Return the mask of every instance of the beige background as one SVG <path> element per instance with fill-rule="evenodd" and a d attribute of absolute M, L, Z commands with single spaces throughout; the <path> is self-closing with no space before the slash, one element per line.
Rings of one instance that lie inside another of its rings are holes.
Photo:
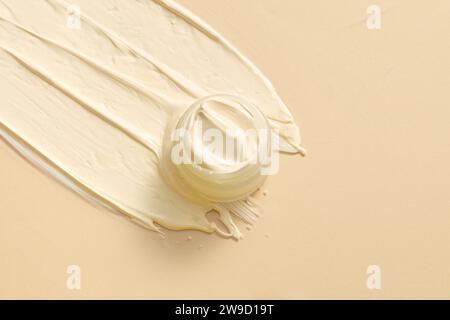
<path fill-rule="evenodd" d="M 381 30 L 368 30 L 366 26 L 366 8 L 373 2 L 362 0 L 333 1 L 267 0 L 183 0 L 182 3 L 214 26 L 262 69 L 272 81 L 301 126 L 308 158 L 282 156 L 280 173 L 268 182 L 264 199 L 265 212 L 253 230 L 245 230 L 245 240 L 238 242 L 196 232 L 169 232 L 165 239 L 103 209 L 93 206 L 30 165 L 0 140 L 0 298 L 378 298 L 450 298 L 450 2 L 446 0 L 428 2 L 416 0 L 378 1 L 383 11 Z M 82 268 L 82 288 L 79 292 L 66 289 L 66 267 L 73 263 Z M 366 268 L 374 263 L 382 269 L 382 290 L 372 292 L 366 288 Z"/>

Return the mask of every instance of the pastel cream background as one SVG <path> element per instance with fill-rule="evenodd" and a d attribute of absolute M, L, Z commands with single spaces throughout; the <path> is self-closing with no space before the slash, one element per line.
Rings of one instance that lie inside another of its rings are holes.
<path fill-rule="evenodd" d="M 265 212 L 252 231 L 244 229 L 245 239 L 240 243 L 197 232 L 168 232 L 165 239 L 101 208 L 96 208 L 33 167 L 2 141 L 0 147 L 0 298 L 279 298 L 283 299 L 328 298 L 450 298 L 450 23 L 450 4 L 447 0 L 425 1 L 377 1 L 383 11 L 381 31 L 368 30 L 366 26 L 366 9 L 373 2 L 356 0 L 340 1 L 254 0 L 178 0 L 212 25 L 261 68 L 271 80 L 301 126 L 305 145 L 310 152 L 307 158 L 282 156 L 280 173 L 269 180 L 263 200 Z M 74 292 L 66 288 L 66 267 L 72 264 L 80 265 L 82 272 L 82 289 Z M 382 290 L 369 291 L 366 287 L 366 267 L 375 264 L 382 269 Z"/>

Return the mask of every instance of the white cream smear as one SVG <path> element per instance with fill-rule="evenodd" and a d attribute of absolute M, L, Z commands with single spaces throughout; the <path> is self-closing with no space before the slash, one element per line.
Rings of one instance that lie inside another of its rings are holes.
<path fill-rule="evenodd" d="M 234 171 L 224 162 L 207 163 L 210 176 L 217 174 L 216 181 L 202 175 L 205 171 L 186 170 L 177 172 L 164 156 L 163 142 L 167 140 L 167 132 L 180 120 L 192 115 L 186 112 L 199 105 L 203 98 L 218 94 L 241 98 L 257 108 L 268 127 L 278 130 L 280 137 L 280 150 L 287 153 L 302 153 L 299 131 L 292 116 L 269 82 L 257 68 L 208 25 L 174 2 L 167 0 L 73 0 L 70 4 L 60 0 L 0 0 L 0 89 L 2 100 L 0 108 L 1 136 L 34 163 L 86 197 L 124 214 L 145 227 L 158 231 L 157 224 L 173 230 L 194 229 L 240 238 L 241 234 L 232 218 L 232 213 L 251 223 L 258 213 L 250 196 L 265 180 L 255 176 L 255 166 L 240 167 Z M 216 125 L 227 123 L 230 113 L 225 101 L 210 108 L 200 106 L 204 120 Z M 221 230 L 205 216 L 213 208 L 218 211 L 227 231 Z M 69 21 L 79 18 L 79 25 L 71 28 Z M 256 121 L 254 115 L 245 117 Z"/>

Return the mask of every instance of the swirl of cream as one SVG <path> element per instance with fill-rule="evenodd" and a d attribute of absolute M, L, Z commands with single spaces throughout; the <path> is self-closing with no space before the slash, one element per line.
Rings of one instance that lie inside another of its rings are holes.
<path fill-rule="evenodd" d="M 163 155 L 160 168 L 163 175 L 171 186 L 182 195 L 194 201 L 204 203 L 227 203 L 246 199 L 263 184 L 267 176 L 261 173 L 264 165 L 260 160 L 262 154 L 275 154 L 276 150 L 276 138 L 265 117 L 259 109 L 253 104 L 240 97 L 224 94 L 206 96 L 198 100 L 177 117 L 175 117 L 173 123 L 169 125 L 163 143 Z"/>

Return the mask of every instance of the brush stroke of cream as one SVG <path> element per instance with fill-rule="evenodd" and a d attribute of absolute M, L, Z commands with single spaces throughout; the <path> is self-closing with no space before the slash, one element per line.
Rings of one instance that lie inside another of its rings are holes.
<path fill-rule="evenodd" d="M 299 130 L 290 113 L 275 92 L 272 86 L 256 67 L 206 24 L 172 1 L 149 1 L 78 0 L 68 3 L 58 0 L 0 0 L 0 91 L 2 95 L 2 104 L 0 108 L 0 128 L 3 137 L 34 163 L 85 196 L 127 216 L 150 229 L 158 230 L 155 223 L 174 230 L 191 229 L 213 232 L 218 228 L 204 217 L 212 207 L 209 203 L 194 203 L 181 196 L 165 183 L 158 171 L 164 131 L 172 118 L 203 97 L 219 93 L 225 93 L 243 97 L 259 107 L 271 126 L 280 132 L 282 152 L 301 153 Z M 239 238 L 240 234 L 228 211 L 221 213 L 221 219 L 228 228 L 228 235 Z M 68 15 L 74 13 L 73 6 L 79 7 L 79 28 L 69 28 L 67 24 Z M 235 205 L 245 207 L 242 200 Z"/>

